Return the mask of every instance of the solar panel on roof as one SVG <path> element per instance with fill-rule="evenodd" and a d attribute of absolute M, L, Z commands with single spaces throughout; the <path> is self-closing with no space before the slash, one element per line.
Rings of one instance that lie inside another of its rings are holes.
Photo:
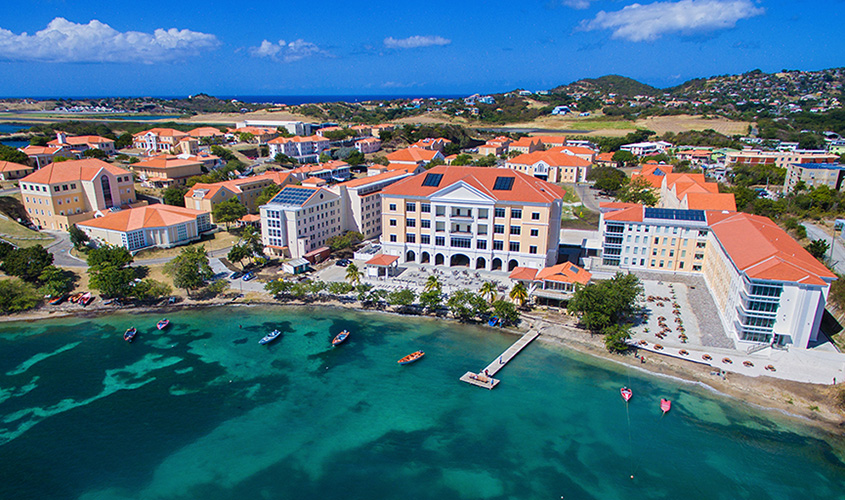
<path fill-rule="evenodd" d="M 686 210 L 676 209 L 654 208 L 645 208 L 644 215 L 645 218 L 671 220 L 687 221 L 706 222 L 704 210 Z"/>
<path fill-rule="evenodd" d="M 513 177 L 497 177 L 493 186 L 493 190 L 497 190 L 510 191 L 513 186 L 515 178 Z"/>
<path fill-rule="evenodd" d="M 300 206 L 315 192 L 310 189 L 291 187 L 286 187 L 270 201 L 272 203 L 276 203 Z"/>
<path fill-rule="evenodd" d="M 438 187 L 442 179 L 443 174 L 435 173 L 427 173 L 421 186 L 428 187 Z"/>

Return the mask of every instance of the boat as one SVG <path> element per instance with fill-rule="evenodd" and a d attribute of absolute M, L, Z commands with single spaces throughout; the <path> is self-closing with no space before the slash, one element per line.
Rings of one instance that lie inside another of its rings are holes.
<path fill-rule="evenodd" d="M 94 297 L 90 292 L 86 292 L 78 299 L 78 303 L 83 306 L 87 306 L 89 304 L 93 301 Z"/>
<path fill-rule="evenodd" d="M 137 333 L 137 331 L 135 327 L 130 327 L 132 328 L 127 329 L 124 335 L 124 340 L 130 343 L 133 341 Z"/>
<path fill-rule="evenodd" d="M 631 389 L 627 388 L 628 387 L 622 387 L 620 391 L 622 398 L 627 402 L 630 400 L 633 394 Z"/>
<path fill-rule="evenodd" d="M 488 325 L 492 327 L 497 326 L 497 325 L 499 322 L 499 318 L 494 316 L 488 321 Z"/>
<path fill-rule="evenodd" d="M 162 330 L 169 326 L 170 322 L 169 320 L 165 318 L 157 322 L 157 326 L 156 324 L 158 330 Z"/>
<path fill-rule="evenodd" d="M 56 297 L 50 299 L 48 302 L 51 305 L 57 305 L 63 301 L 67 296 L 68 295 L 63 294 Z"/>
<path fill-rule="evenodd" d="M 84 295 L 82 292 L 78 292 L 69 296 L 68 300 L 73 303 L 77 303 L 77 301 Z"/>
<path fill-rule="evenodd" d="M 333 346 L 336 346 L 342 343 L 348 339 L 349 333 L 347 330 L 344 330 L 336 336 L 334 338 L 331 342 Z"/>
<path fill-rule="evenodd" d="M 671 401 L 666 399 L 661 399 L 660 408 L 664 414 L 671 410 Z"/>
<path fill-rule="evenodd" d="M 425 353 L 422 351 L 417 351 L 404 357 L 397 361 L 399 365 L 404 365 L 412 363 L 418 360 L 423 357 Z"/>
<path fill-rule="evenodd" d="M 278 330 L 273 330 L 272 332 L 262 338 L 259 342 L 259 344 L 264 345 L 269 343 L 273 341 L 280 336 L 282 332 Z"/>

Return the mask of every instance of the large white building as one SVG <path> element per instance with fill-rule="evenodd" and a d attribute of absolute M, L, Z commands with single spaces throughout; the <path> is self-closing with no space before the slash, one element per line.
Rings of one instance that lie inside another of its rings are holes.
<path fill-rule="evenodd" d="M 304 137 L 299 136 L 289 137 L 279 137 L 268 141 L 269 151 L 269 157 L 273 158 L 280 153 L 293 158 L 302 163 L 309 162 L 317 162 L 321 153 L 330 149 L 330 140 L 315 135 Z"/>
<path fill-rule="evenodd" d="M 260 207 L 262 241 L 267 254 L 299 259 L 313 250 L 326 246 L 326 239 L 342 234 L 342 209 L 339 195 L 323 187 L 286 186 L 268 203 Z"/>
<path fill-rule="evenodd" d="M 280 129 L 285 129 L 289 133 L 296 136 L 307 136 L 311 134 L 312 126 L 310 123 L 306 123 L 299 121 L 287 121 L 265 120 L 246 120 L 236 123 L 236 128 L 255 127 L 270 127 Z"/>
<path fill-rule="evenodd" d="M 380 235 L 382 230 L 382 209 L 381 190 L 394 183 L 413 175 L 413 165 L 405 169 L 398 169 L 371 176 L 351 180 L 331 186 L 327 189 L 341 196 L 342 230 L 360 232 L 367 239 L 374 238 Z"/>

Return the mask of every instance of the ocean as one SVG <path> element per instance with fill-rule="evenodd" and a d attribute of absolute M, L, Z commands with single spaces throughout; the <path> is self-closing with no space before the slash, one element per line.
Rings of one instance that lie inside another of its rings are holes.
<path fill-rule="evenodd" d="M 235 99 L 242 102 L 251 103 L 266 103 L 296 105 L 316 103 L 328 103 L 335 102 L 358 103 L 368 101 L 382 101 L 403 99 L 431 98 L 444 100 L 451 99 L 461 99 L 468 95 L 459 95 L 453 94 L 451 95 L 293 95 L 271 96 L 251 95 L 219 96 L 220 99 L 225 100 Z"/>
<path fill-rule="evenodd" d="M 72 318 L 0 324 L 0 498 L 149 499 L 483 499 L 772 499 L 841 498 L 845 487 L 842 439 L 784 417 L 673 379 L 658 377 L 541 342 L 533 343 L 498 374 L 502 384 L 490 392 L 458 381 L 465 370 L 481 370 L 517 338 L 494 330 L 449 322 L 325 308 L 222 307 L 171 314 L 171 328 L 159 333 L 154 326 L 160 315 L 120 314 L 94 319 Z M 417 363 L 400 367 L 395 360 L 421 348 L 427 355 Z M 277 327 L 284 335 L 269 346 L 259 346 L 258 339 Z M 330 347 L 330 339 L 344 328 L 353 332 L 345 345 Z M 132 324 L 140 331 L 133 344 L 122 341 L 122 332 Z M 673 410 L 663 417 L 658 409 L 661 396 L 673 400 Z M 623 384 L 632 388 L 635 395 L 627 407 L 618 392 Z"/>

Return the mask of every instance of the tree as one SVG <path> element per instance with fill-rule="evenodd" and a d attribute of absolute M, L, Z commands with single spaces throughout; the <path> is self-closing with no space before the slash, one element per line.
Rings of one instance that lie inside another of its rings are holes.
<path fill-rule="evenodd" d="M 639 203 L 648 206 L 653 206 L 657 204 L 658 200 L 658 196 L 655 189 L 647 178 L 640 175 L 629 180 L 618 193 L 617 196 L 621 201 L 631 203 Z"/>
<path fill-rule="evenodd" d="M 277 194 L 283 189 L 280 185 L 272 184 L 265 187 L 255 200 L 255 206 L 259 206 L 263 205 L 267 203 Z"/>
<path fill-rule="evenodd" d="M 348 231 L 347 233 L 331 237 L 326 240 L 326 242 L 333 252 L 355 245 L 364 239 L 364 235 L 359 232 L 353 231 Z"/>
<path fill-rule="evenodd" d="M 492 304 L 497 294 L 498 289 L 495 283 L 491 281 L 486 281 L 482 286 L 478 292 L 483 296 L 488 296 L 488 301 Z"/>
<path fill-rule="evenodd" d="M 53 263 L 53 255 L 40 245 L 36 245 L 32 247 L 14 249 L 3 259 L 3 263 L 0 267 L 5 273 L 12 276 L 16 276 L 30 283 L 36 282 L 44 270 Z"/>
<path fill-rule="evenodd" d="M 331 294 L 336 296 L 341 295 L 345 295 L 354 290 L 354 286 L 349 283 L 343 282 L 330 282 L 327 286 L 327 291 Z"/>
<path fill-rule="evenodd" d="M 428 311 L 433 312 L 440 308 L 442 304 L 442 294 L 439 288 L 427 290 L 420 294 L 419 299 L 420 305 L 428 310 Z"/>
<path fill-rule="evenodd" d="M 517 323 L 520 315 L 514 303 L 503 300 L 500 299 L 492 302 L 491 306 L 494 315 L 499 318 L 503 326 L 506 326 Z"/>
<path fill-rule="evenodd" d="M 240 142 L 247 143 L 248 143 L 252 142 L 255 138 L 254 134 L 247 132 L 243 132 L 239 134 L 239 138 Z"/>
<path fill-rule="evenodd" d="M 87 261 L 88 267 L 96 267 L 104 263 L 109 263 L 117 267 L 125 267 L 132 263 L 134 259 L 129 251 L 125 247 L 107 246 L 92 249 L 88 254 Z"/>
<path fill-rule="evenodd" d="M 369 292 L 373 289 L 373 285 L 365 283 L 359 283 L 355 286 L 355 290 L 357 294 L 357 300 L 362 303 L 365 302 L 368 296 Z M 352 266 L 352 264 L 349 265 Z"/>
<path fill-rule="evenodd" d="M 458 154 L 454 160 L 453 158 L 452 165 L 455 166 L 464 166 L 471 165 L 473 161 L 471 155 L 463 153 L 465 154 Z"/>
<path fill-rule="evenodd" d="M 216 205 L 212 210 L 212 214 L 216 222 L 220 222 L 224 223 L 228 226 L 242 217 L 247 214 L 247 208 L 236 198 L 234 197 Z"/>
<path fill-rule="evenodd" d="M 569 311 L 581 314 L 581 322 L 586 328 L 598 333 L 613 325 L 620 324 L 634 312 L 637 299 L 642 292 L 642 287 L 637 277 L 632 274 L 617 273 L 612 279 L 601 281 L 577 288 L 568 306 Z"/>
<path fill-rule="evenodd" d="M 817 240 L 812 240 L 809 244 L 804 247 L 811 255 L 817 259 L 823 260 L 829 248 L 829 243 L 823 240 L 819 239 Z"/>
<path fill-rule="evenodd" d="M 0 280 L 0 312 L 5 314 L 22 311 L 33 308 L 41 301 L 41 297 L 33 286 L 18 279 L 9 279 L 5 280 Z"/>
<path fill-rule="evenodd" d="M 263 251 L 263 244 L 260 230 L 253 226 L 245 226 L 241 234 L 240 240 L 249 252 L 250 256 L 262 255 Z"/>
<path fill-rule="evenodd" d="M 416 294 L 413 290 L 407 289 L 390 291 L 387 296 L 387 302 L 393 306 L 398 306 L 398 310 L 403 310 L 412 305 L 416 298 Z"/>
<path fill-rule="evenodd" d="M 343 160 L 347 162 L 351 166 L 355 166 L 363 164 L 365 160 L 365 156 L 360 151 L 354 150 L 347 156 Z"/>
<path fill-rule="evenodd" d="M 133 142 L 133 134 L 126 132 L 117 137 L 115 141 L 114 145 L 116 149 L 123 149 L 131 146 Z"/>
<path fill-rule="evenodd" d="M 85 158 L 94 158 L 103 160 L 108 158 L 108 154 L 104 151 L 100 149 L 96 148 L 89 148 L 82 153 Z"/>
<path fill-rule="evenodd" d="M 45 268 L 38 279 L 42 284 L 39 291 L 43 296 L 52 298 L 61 296 L 69 292 L 73 287 L 73 274 L 51 265 Z"/>
<path fill-rule="evenodd" d="M 28 165 L 29 161 L 29 157 L 24 153 L 13 147 L 7 146 L 0 143 L 0 161 L 6 161 L 26 165 Z"/>
<path fill-rule="evenodd" d="M 140 300 L 151 300 L 158 299 L 171 294 L 173 288 L 168 284 L 149 278 L 147 278 L 135 284 L 132 291 L 132 296 L 133 296 Z"/>
<path fill-rule="evenodd" d="M 56 163 L 63 162 L 71 160 L 71 158 L 63 156 L 55 156 L 53 159 L 53 163 Z"/>
<path fill-rule="evenodd" d="M 163 190 L 162 195 L 164 204 L 175 206 L 185 207 L 185 201 L 184 197 L 187 193 L 189 189 L 187 186 L 179 185 L 173 185 Z"/>
<path fill-rule="evenodd" d="M 30 145 L 35 146 L 47 146 L 48 142 L 49 142 L 49 138 L 45 136 L 34 136 L 30 138 Z"/>
<path fill-rule="evenodd" d="M 630 325 L 626 324 L 622 325 L 618 324 L 613 324 L 604 329 L 605 339 L 604 339 L 606 350 L 613 352 L 625 352 L 629 347 L 627 342 L 631 337 L 629 329 Z"/>
<path fill-rule="evenodd" d="M 128 267 L 118 266 L 109 262 L 105 262 L 89 268 L 89 286 L 94 289 L 100 291 L 103 296 L 110 297 L 126 297 L 131 295 L 135 277 L 135 269 Z"/>
<path fill-rule="evenodd" d="M 362 274 L 359 269 L 354 263 L 350 263 L 346 269 L 345 280 L 356 286 L 361 284 Z"/>
<path fill-rule="evenodd" d="M 423 288 L 425 292 L 435 291 L 440 294 L 442 290 L 442 286 L 438 278 L 434 275 L 430 275 L 426 280 Z"/>
<path fill-rule="evenodd" d="M 227 254 L 227 258 L 230 262 L 235 263 L 240 263 L 244 269 L 242 261 L 250 257 L 252 253 L 249 248 L 245 245 L 234 245 Z"/>
<path fill-rule="evenodd" d="M 386 156 L 382 155 L 373 155 L 372 160 L 373 164 L 379 165 L 383 165 L 385 166 L 389 164 L 389 161 Z"/>
<path fill-rule="evenodd" d="M 447 301 L 447 305 L 454 316 L 462 321 L 469 321 L 485 313 L 489 307 L 487 303 L 481 295 L 472 292 L 468 290 L 458 290 L 450 295 Z"/>
<path fill-rule="evenodd" d="M 282 153 L 277 153 L 274 158 L 275 162 L 281 165 L 294 165 L 298 163 L 296 159 Z"/>
<path fill-rule="evenodd" d="M 612 157 L 612 161 L 616 162 L 617 166 L 621 164 L 630 165 L 636 165 L 637 158 L 632 152 L 619 150 L 613 153 Z"/>
<path fill-rule="evenodd" d="M 517 282 L 511 290 L 509 294 L 510 299 L 514 302 L 519 304 L 523 308 L 528 300 L 528 290 L 522 282 Z"/>
<path fill-rule="evenodd" d="M 273 280 L 267 283 L 266 283 L 264 287 L 267 292 L 274 296 L 274 298 L 279 299 L 285 295 L 289 294 L 291 291 L 293 286 L 293 282 L 282 280 Z"/>
<path fill-rule="evenodd" d="M 590 170 L 587 176 L 587 180 L 595 181 L 594 185 L 596 189 L 608 192 L 614 192 L 620 188 L 626 179 L 628 177 L 621 170 L 611 167 L 598 167 Z"/>
<path fill-rule="evenodd" d="M 70 240 L 73 245 L 77 250 L 81 250 L 89 241 L 88 235 L 74 224 L 70 226 L 69 230 L 69 234 Z"/>
<path fill-rule="evenodd" d="M 179 255 L 166 264 L 164 269 L 165 273 L 173 277 L 175 286 L 185 290 L 190 296 L 190 292 L 203 286 L 207 281 L 213 277 L 214 273 L 210 266 L 207 252 L 204 246 L 184 248 Z"/>

